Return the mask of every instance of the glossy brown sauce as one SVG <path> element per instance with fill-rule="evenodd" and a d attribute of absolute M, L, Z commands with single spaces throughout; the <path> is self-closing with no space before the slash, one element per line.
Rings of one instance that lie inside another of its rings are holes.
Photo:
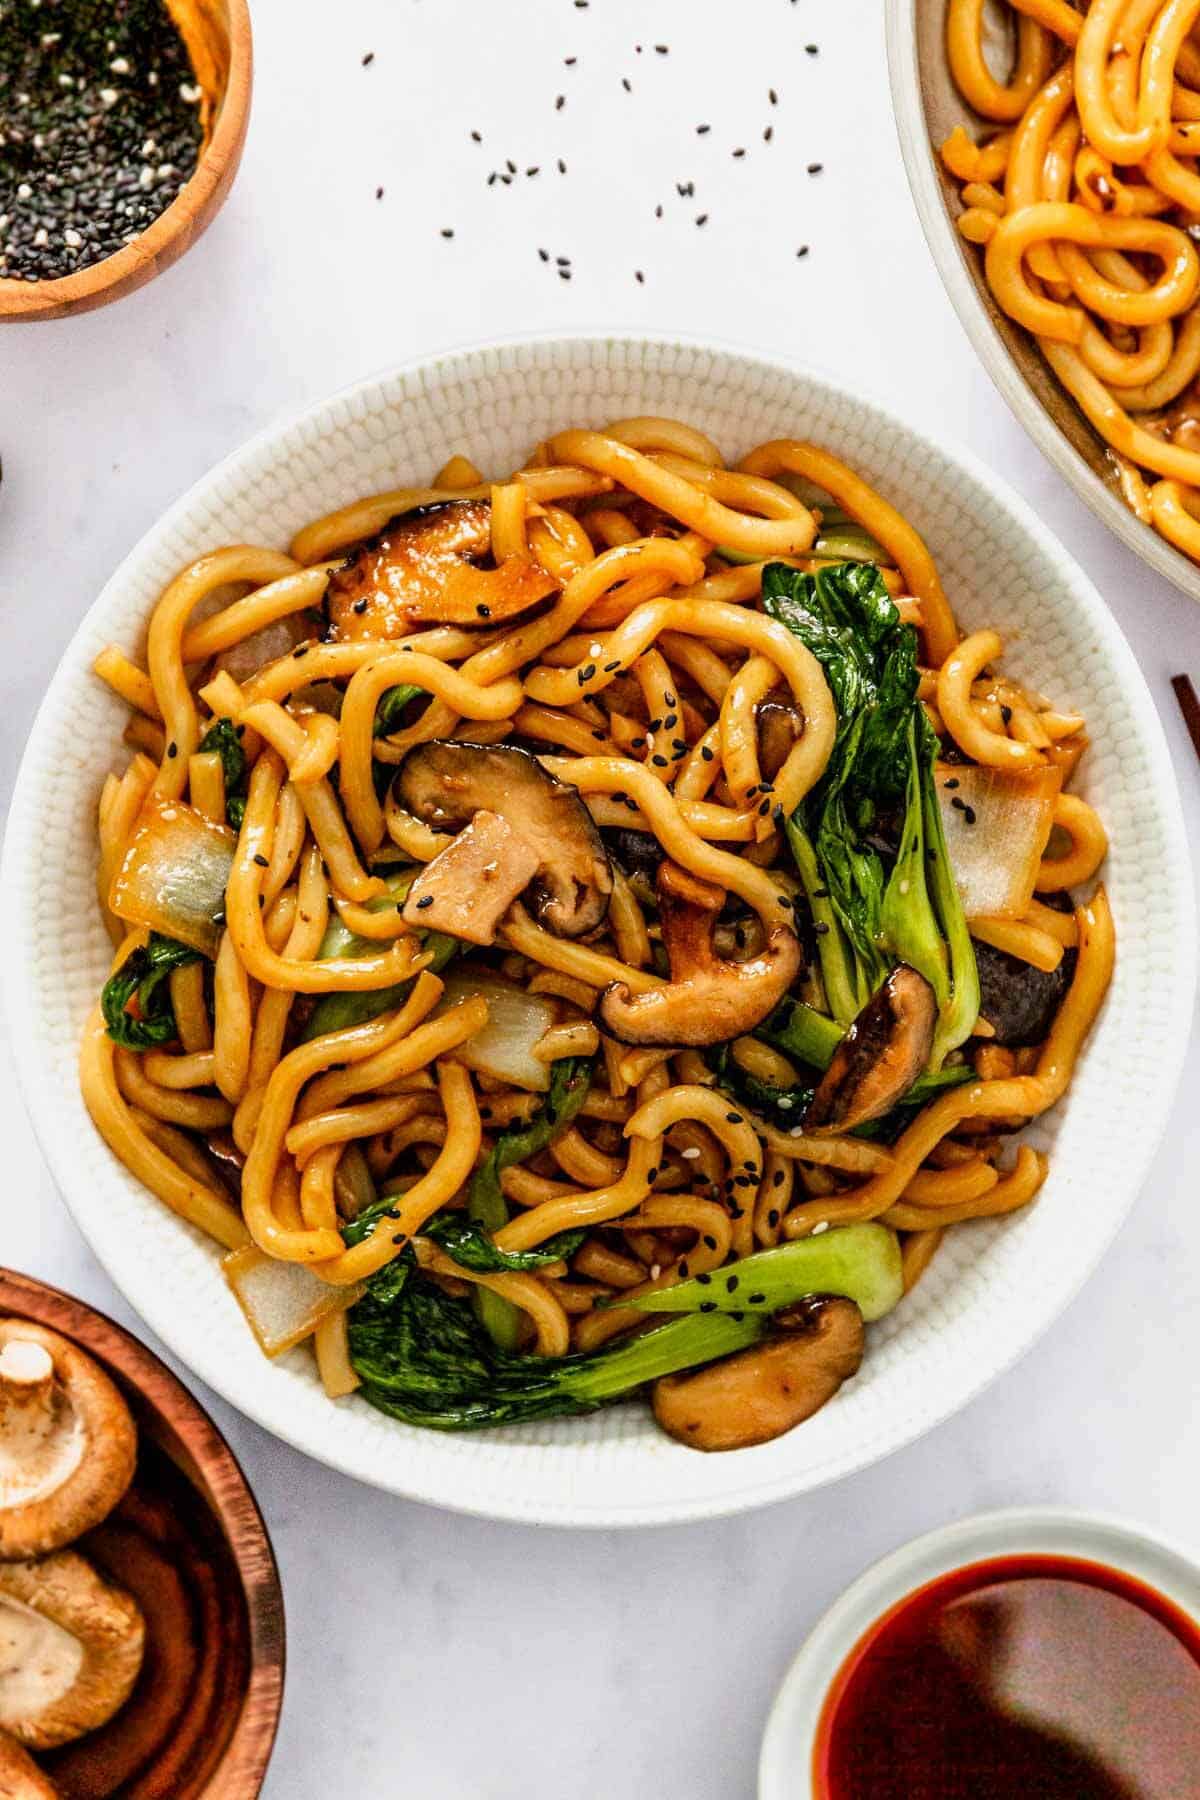
<path fill-rule="evenodd" d="M 1200 1795 L 1200 1627 L 1162 1595 L 1119 1571 L 1086 1561 L 1044 1555 L 987 1560 L 953 1572 L 909 1595 L 874 1625 L 853 1650 L 833 1682 L 822 1713 L 814 1756 L 813 1791 L 817 1800 L 1197 1800 Z"/>

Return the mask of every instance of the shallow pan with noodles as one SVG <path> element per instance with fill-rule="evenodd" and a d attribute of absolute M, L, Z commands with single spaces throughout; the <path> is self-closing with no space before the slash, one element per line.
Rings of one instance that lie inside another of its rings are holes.
<path fill-rule="evenodd" d="M 1098 517 L 1147 564 L 1191 597 L 1200 600 L 1200 568 L 1134 515 L 1119 495 L 1105 444 L 1045 364 L 1032 338 L 1001 311 L 989 291 L 977 248 L 963 241 L 953 223 L 961 209 L 955 185 L 944 173 L 936 149 L 960 123 L 973 138 L 998 127 L 975 114 L 958 93 L 947 65 L 944 36 L 946 0 L 885 0 L 891 90 L 903 158 L 922 227 L 944 287 L 971 342 L 995 384 L 1028 434 Z M 984 18 L 991 19 L 995 9 L 989 0 Z"/>
<path fill-rule="evenodd" d="M 1130 1208 L 1165 1123 L 1190 1024 L 1194 928 L 1184 828 L 1162 730 L 1134 659 L 1094 588 L 1024 504 L 971 457 L 936 444 L 842 385 L 741 353 L 671 340 L 580 336 L 482 347 L 427 360 L 368 381 L 261 435 L 209 474 L 150 531 L 103 590 L 71 643 L 34 725 L 14 800 L 2 872 L 10 1027 L 28 1103 L 46 1155 L 81 1229 L 126 1297 L 197 1375 L 273 1432 L 348 1473 L 405 1495 L 477 1513 L 551 1523 L 602 1526 L 672 1521 L 726 1513 L 805 1492 L 887 1454 L 961 1406 L 1025 1350 L 1072 1298 Z M 1113 845 L 1106 871 L 1119 940 L 1116 978 L 1069 1095 L 1038 1133 L 1052 1151 L 1051 1174 L 1036 1205 L 1018 1217 L 956 1228 L 912 1297 L 874 1331 L 863 1372 L 817 1417 L 774 1443 L 724 1456 L 701 1456 L 664 1437 L 643 1404 L 483 1434 L 444 1435 L 405 1428 L 357 1400 L 330 1403 L 303 1351 L 272 1364 L 262 1358 L 218 1269 L 216 1251 L 151 1197 L 112 1157 L 86 1117 L 75 1074 L 80 1026 L 106 973 L 109 949 L 94 903 L 94 814 L 99 785 L 119 746 L 123 709 L 89 670 L 107 641 L 138 645 L 156 595 L 182 564 L 222 542 L 285 544 L 300 525 L 352 497 L 425 477 L 456 449 L 468 449 L 487 471 L 508 470 L 551 429 L 651 411 L 677 415 L 713 435 L 731 458 L 773 436 L 803 435 L 834 448 L 885 491 L 926 535 L 964 626 L 990 624 L 1016 639 L 1005 657 L 1017 676 L 1084 711 L 1093 740 L 1081 786 L 1106 819 Z"/>

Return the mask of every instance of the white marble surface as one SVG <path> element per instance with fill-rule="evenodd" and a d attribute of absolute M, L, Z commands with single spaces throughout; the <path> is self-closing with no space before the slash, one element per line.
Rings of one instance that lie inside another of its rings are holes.
<path fill-rule="evenodd" d="M 845 371 L 926 428 L 969 444 L 1029 498 L 1103 590 L 1136 649 L 1175 750 L 1189 824 L 1200 837 L 1200 773 L 1175 713 L 1167 678 L 1180 667 L 1200 676 L 1200 614 L 1110 540 L 1023 436 L 975 363 L 926 257 L 895 149 L 874 0 L 745 0 L 736 14 L 679 0 L 529 0 L 521 9 L 475 0 L 254 0 L 258 68 L 250 141 L 231 201 L 202 244 L 173 271 L 115 308 L 69 322 L 11 329 L 0 340 L 0 608 L 12 648 L 0 661 L 0 779 L 7 797 L 37 698 L 78 619 L 110 570 L 171 499 L 227 450 L 278 415 L 403 356 L 501 333 L 572 325 L 639 324 L 736 339 Z M 268 1800 L 314 1800 L 327 1794 L 541 1800 L 567 1793 L 646 1793 L 672 1800 L 747 1800 L 766 1706 L 791 1654 L 824 1605 L 871 1560 L 915 1532 L 983 1507 L 1049 1500 L 1117 1511 L 1200 1549 L 1195 1503 L 1200 1437 L 1192 1374 L 1200 1325 L 1200 1219 L 1194 1052 L 1166 1143 L 1128 1227 L 1082 1296 L 1026 1361 L 958 1418 L 879 1467 L 812 1498 L 740 1520 L 630 1535 L 570 1535 L 452 1518 L 362 1489 L 271 1441 L 224 1403 L 205 1396 L 244 1462 L 274 1534 L 288 1601 L 290 1671 Z M 65 1215 L 7 1078 L 0 1096 L 6 1174 L 0 1260 L 64 1285 L 137 1327 Z M 508 158 L 541 174 L 488 189 L 485 172 Z M 569 282 L 538 261 L 537 246 L 573 259 Z"/>

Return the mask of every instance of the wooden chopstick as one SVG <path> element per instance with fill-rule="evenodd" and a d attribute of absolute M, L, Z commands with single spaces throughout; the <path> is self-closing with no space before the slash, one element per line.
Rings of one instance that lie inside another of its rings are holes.
<path fill-rule="evenodd" d="M 1190 678 L 1185 674 L 1179 674 L 1172 677 L 1171 683 L 1187 729 L 1198 758 L 1200 758 L 1200 699 Z"/>

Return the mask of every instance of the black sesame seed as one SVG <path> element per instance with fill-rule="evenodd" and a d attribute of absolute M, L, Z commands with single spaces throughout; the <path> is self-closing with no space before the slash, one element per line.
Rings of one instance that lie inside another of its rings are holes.
<path fill-rule="evenodd" d="M 375 58 L 375 54 L 372 50 L 362 56 L 362 66 L 367 67 L 371 65 Z"/>
<path fill-rule="evenodd" d="M 655 208 L 655 215 L 656 219 L 662 219 L 664 212 L 663 206 L 659 203 Z"/>
<path fill-rule="evenodd" d="M 265 869 L 269 867 L 269 859 L 257 852 L 253 858 L 255 864 Z"/>
<path fill-rule="evenodd" d="M 718 1309 L 716 1302 L 710 1301 L 702 1301 L 699 1306 L 698 1310 L 702 1313 L 710 1313 Z"/>
<path fill-rule="evenodd" d="M 597 672 L 597 665 L 593 662 L 589 662 L 579 673 L 578 679 L 581 686 L 594 678 Z"/>
<path fill-rule="evenodd" d="M 702 1240 L 705 1246 L 711 1250 L 716 1250 L 717 1246 L 717 1240 L 712 1234 L 704 1234 Z M 698 1280 L 707 1278 L 704 1277 L 697 1277 Z"/>
<path fill-rule="evenodd" d="M 427 895 L 419 898 L 416 903 L 418 909 L 425 909 L 433 904 L 434 895 Z"/>
<path fill-rule="evenodd" d="M 744 147 L 736 147 L 731 153 L 734 158 L 742 158 L 745 156 L 746 152 Z"/>
<path fill-rule="evenodd" d="M 620 660 L 619 659 L 608 662 L 604 666 L 604 673 L 610 673 L 619 669 L 621 665 Z"/>
<path fill-rule="evenodd" d="M 565 95 L 559 94 L 555 100 L 555 110 L 562 110 L 566 104 Z"/>
<path fill-rule="evenodd" d="M 807 165 L 807 173 L 811 176 L 820 174 L 823 170 L 823 163 L 816 162 Z"/>
<path fill-rule="evenodd" d="M 726 1121 L 732 1124 L 740 1124 L 744 1122 L 744 1116 L 734 1110 L 726 1114 Z"/>
<path fill-rule="evenodd" d="M 561 157 L 557 161 L 557 165 L 559 173 L 565 175 L 567 168 L 566 162 Z"/>
<path fill-rule="evenodd" d="M 773 126 L 767 126 L 762 133 L 764 142 L 769 143 L 773 140 L 774 132 Z"/>
<path fill-rule="evenodd" d="M 674 708 L 677 704 L 677 700 L 675 694 L 668 692 L 664 692 L 663 697 L 663 702 L 667 708 Z"/>
<path fill-rule="evenodd" d="M 622 86 L 626 92 L 632 92 L 632 87 L 631 83 L 627 77 L 622 77 L 621 82 Z"/>
<path fill-rule="evenodd" d="M 696 135 L 705 135 L 711 131 L 711 126 L 708 124 L 701 124 L 696 127 Z"/>
<path fill-rule="evenodd" d="M 453 228 L 442 228 L 440 234 L 443 239 L 451 239 L 455 236 Z"/>
<path fill-rule="evenodd" d="M 636 281 L 640 284 L 644 284 L 645 279 L 644 272 L 640 269 L 634 271 Z"/>
<path fill-rule="evenodd" d="M 797 258 L 803 258 L 808 256 L 809 252 L 809 246 L 806 244 L 797 248 L 796 254 Z"/>
<path fill-rule="evenodd" d="M 767 1224 L 773 1229 L 779 1224 L 780 1216 L 778 1209 L 771 1209 L 767 1215 Z"/>
<path fill-rule="evenodd" d="M 669 759 L 661 754 L 655 753 L 651 759 L 653 765 L 657 767 L 665 767 L 669 766 Z"/>
<path fill-rule="evenodd" d="M 510 174 L 515 175 L 518 171 L 516 163 L 510 159 L 506 159 L 506 168 Z"/>
<path fill-rule="evenodd" d="M 955 790 L 961 785 L 958 777 L 951 777 L 944 782 L 944 787 L 948 790 Z"/>
<path fill-rule="evenodd" d="M 172 760 L 176 758 L 178 754 L 178 746 L 176 742 L 172 741 L 167 745 L 167 757 Z"/>
<path fill-rule="evenodd" d="M 360 616 L 366 612 L 368 603 L 367 597 L 363 597 L 353 603 L 352 610 Z"/>
<path fill-rule="evenodd" d="M 678 1265 L 678 1274 L 681 1279 L 687 1279 L 690 1273 L 688 1264 L 686 1260 L 681 1260 Z"/>
<path fill-rule="evenodd" d="M 538 248 L 538 257 L 545 263 L 548 263 L 550 259 L 550 253 L 545 248 Z"/>
<path fill-rule="evenodd" d="M 477 615 L 484 620 L 491 618 L 491 608 L 485 603 L 479 602 L 476 606 Z"/>
<path fill-rule="evenodd" d="M 768 96 L 770 104 L 774 106 L 778 104 L 778 93 L 773 87 L 768 89 Z"/>
<path fill-rule="evenodd" d="M 526 168 L 526 178 L 535 177 L 540 173 L 540 165 L 534 165 Z"/>
<path fill-rule="evenodd" d="M 573 56 L 564 58 L 564 64 L 569 67 L 575 65 L 577 61 L 577 57 Z"/>
<path fill-rule="evenodd" d="M 656 44 L 654 47 L 656 53 L 660 55 L 667 55 L 669 52 L 669 46 L 665 44 Z"/>
<path fill-rule="evenodd" d="M 726 1279 L 725 1285 L 727 1293 L 732 1293 L 736 1291 L 739 1285 L 739 1277 L 735 1274 L 731 1274 Z"/>
<path fill-rule="evenodd" d="M 569 280 L 572 278 L 572 271 L 567 267 L 560 266 L 557 271 L 560 279 Z"/>
<path fill-rule="evenodd" d="M 706 762 L 710 762 L 714 760 L 715 754 L 711 747 L 707 745 L 701 745 L 700 752 L 702 760 Z"/>
<path fill-rule="evenodd" d="M 829 928 L 828 923 L 822 921 L 814 922 L 813 931 L 815 935 L 820 936 L 828 934 Z"/>
<path fill-rule="evenodd" d="M 786 1178 L 785 1171 L 781 1169 L 777 1169 L 773 1174 L 772 1185 L 777 1187 L 783 1184 Z"/>
<path fill-rule="evenodd" d="M 809 43 L 804 46 L 805 52 L 811 56 L 817 55 L 819 51 L 819 46 L 815 43 Z"/>
<path fill-rule="evenodd" d="M 747 1305 L 763 1305 L 766 1301 L 766 1295 L 762 1292 L 750 1294 L 747 1298 Z"/>
<path fill-rule="evenodd" d="M 705 1286 L 710 1285 L 712 1280 L 711 1274 L 705 1273 L 699 1273 L 696 1278 L 697 1284 Z M 712 1240 L 712 1247 L 715 1248 L 715 1240 Z"/>
<path fill-rule="evenodd" d="M 377 201 L 383 199 L 385 189 L 380 185 L 375 191 L 375 197 Z"/>
<path fill-rule="evenodd" d="M 473 141 L 477 143 L 482 143 L 482 135 L 476 130 L 472 130 L 469 135 Z"/>

